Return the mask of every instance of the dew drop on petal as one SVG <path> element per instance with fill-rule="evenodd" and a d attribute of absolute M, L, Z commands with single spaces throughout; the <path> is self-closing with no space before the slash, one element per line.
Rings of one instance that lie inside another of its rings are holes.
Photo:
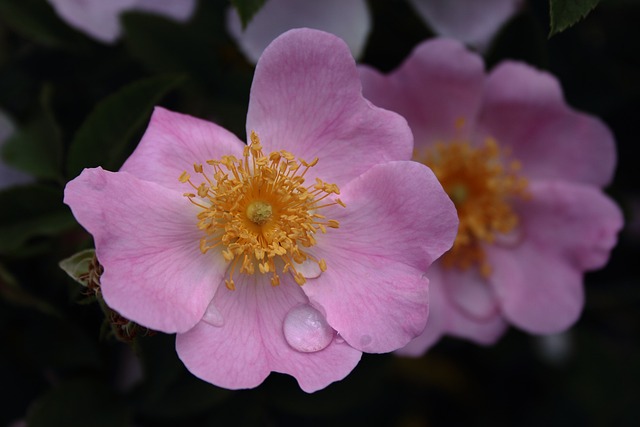
<path fill-rule="evenodd" d="M 224 322 L 224 319 L 221 312 L 216 307 L 212 301 L 208 307 L 203 316 L 202 320 L 206 323 L 212 326 L 219 327 L 223 326 Z"/>
<path fill-rule="evenodd" d="M 360 337 L 360 344 L 362 347 L 366 347 L 368 345 L 372 342 L 372 337 L 369 335 L 364 335 Z"/>
<path fill-rule="evenodd" d="M 283 330 L 285 338 L 288 344 L 294 349 L 301 352 L 316 352 L 322 350 L 328 346 L 334 338 L 335 333 L 333 329 L 329 326 L 324 317 L 318 310 L 307 304 L 303 304 L 295 307 L 288 312 L 284 319 Z"/>
<path fill-rule="evenodd" d="M 300 264 L 295 264 L 296 270 L 301 273 L 304 277 L 308 279 L 312 279 L 318 277 L 322 272 L 320 267 L 318 263 L 311 260 L 307 260 Z"/>

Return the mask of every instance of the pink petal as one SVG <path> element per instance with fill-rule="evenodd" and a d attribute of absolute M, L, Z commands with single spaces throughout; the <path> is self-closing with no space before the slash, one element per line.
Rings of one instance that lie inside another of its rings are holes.
<path fill-rule="evenodd" d="M 137 0 L 137 3 L 134 9 L 151 12 L 169 17 L 177 21 L 187 21 L 193 14 L 197 5 L 195 0 Z"/>
<path fill-rule="evenodd" d="M 302 288 L 311 300 L 326 311 L 328 323 L 352 346 L 365 352 L 388 352 L 403 346 L 423 330 L 427 313 L 427 280 L 423 274 L 432 262 L 451 246 L 457 230 L 457 220 L 453 205 L 429 169 L 415 162 L 391 162 L 373 168 L 346 186 L 341 196 L 347 207 L 327 214 L 340 222 L 340 228 L 318 237 L 316 256 L 326 259 L 328 270 L 317 279 L 310 280 Z"/>
<path fill-rule="evenodd" d="M 479 276 L 477 270 L 473 269 L 466 271 L 445 268 L 439 263 L 431 269 L 438 269 L 442 270 L 439 281 L 432 280 L 431 293 L 442 292 L 446 298 L 443 310 L 447 310 L 447 319 L 444 331 L 449 335 L 467 339 L 479 344 L 493 344 L 504 332 L 507 326 L 499 306 L 499 302 L 495 295 L 490 283 Z"/>
<path fill-rule="evenodd" d="M 236 279 L 236 291 L 230 291 L 222 286 L 216 294 L 214 301 L 225 320 L 223 327 L 215 327 L 203 322 L 188 332 L 178 335 L 176 344 L 179 356 L 192 373 L 202 379 L 222 387 L 233 389 L 251 388 L 261 384 L 271 371 L 284 373 L 294 376 L 304 391 L 313 392 L 345 377 L 359 361 L 362 354 L 345 343 L 339 343 L 334 339 L 325 349 L 315 352 L 300 352 L 291 347 L 284 338 L 283 326 L 286 318 L 291 309 L 308 303 L 299 286 L 293 283 L 289 276 L 284 276 L 281 284 L 275 288 L 258 276 L 238 275 Z"/>
<path fill-rule="evenodd" d="M 397 114 L 375 107 L 362 97 L 360 80 L 352 57 L 345 43 L 331 34 L 309 29 L 290 30 L 275 40 L 265 51 L 256 68 L 252 87 L 247 120 L 247 132 L 256 131 L 267 151 L 284 149 L 308 161 L 317 156 L 321 161 L 307 175 L 311 182 L 317 177 L 340 186 L 377 164 L 393 160 L 403 160 L 411 158 L 412 136 L 405 120 Z"/>
<path fill-rule="evenodd" d="M 602 267 L 607 263 L 611 250 L 617 242 L 617 235 L 623 225 L 623 218 L 620 208 L 601 191 L 593 187 L 573 183 L 546 181 L 531 182 L 529 188 L 532 200 L 519 203 L 519 210 L 523 224 L 525 244 L 531 244 L 547 253 L 560 258 L 581 270 L 594 270 Z"/>
<path fill-rule="evenodd" d="M 485 78 L 483 61 L 479 56 L 469 51 L 461 44 L 453 40 L 437 39 L 425 42 L 419 45 L 398 69 L 385 76 L 370 68 L 361 65 L 360 70 L 364 96 L 376 105 L 399 113 L 406 118 L 413 132 L 417 149 L 441 140 L 448 141 L 455 137 L 466 137 L 474 124 L 482 98 Z M 466 127 L 459 128 L 460 119 L 465 121 Z"/>
<path fill-rule="evenodd" d="M 437 261 L 429 270 L 427 275 L 430 281 L 429 290 L 429 315 L 424 332 L 396 353 L 411 356 L 419 356 L 423 354 L 439 340 L 445 334 L 467 339 L 479 344 L 493 344 L 504 332 L 507 326 L 497 305 L 496 300 L 489 291 L 482 292 L 476 289 L 480 284 L 488 289 L 489 285 L 472 278 L 470 283 L 464 281 L 470 278 L 470 274 L 463 274 L 451 275 L 452 270 L 446 269 Z M 461 294 L 464 289 L 470 289 L 469 295 Z M 474 301 L 474 297 L 479 295 L 480 302 Z"/>
<path fill-rule="evenodd" d="M 446 332 L 446 328 L 453 310 L 449 305 L 448 299 L 442 286 L 441 269 L 436 265 L 431 266 L 427 274 L 429 281 L 429 312 L 425 329 L 422 333 L 413 339 L 406 345 L 395 352 L 397 354 L 414 357 L 420 356 L 437 343 Z"/>
<path fill-rule="evenodd" d="M 491 316 L 481 319 L 477 319 L 469 318 L 466 314 L 454 309 L 450 317 L 446 330 L 447 335 L 466 339 L 472 341 L 477 344 L 486 345 L 494 344 L 504 333 L 508 326 L 501 312 L 497 311 Z"/>
<path fill-rule="evenodd" d="M 592 187 L 560 182 L 535 182 L 530 185 L 533 199 L 520 208 L 524 241 L 515 247 L 493 245 L 487 251 L 493 270 L 491 281 L 502 306 L 506 318 L 519 327 L 532 333 L 553 333 L 562 331 L 573 324 L 579 316 L 583 305 L 582 271 L 602 267 L 607 260 L 611 249 L 615 244 L 617 232 L 622 228 L 622 216 L 618 207 L 598 190 Z"/>
<path fill-rule="evenodd" d="M 613 135 L 599 119 L 584 113 L 577 112 L 566 105 L 557 79 L 548 73 L 536 70 L 524 63 L 504 62 L 493 70 L 488 78 L 481 122 L 481 131 L 494 137 L 502 144 L 511 148 L 515 159 L 519 159 L 523 166 L 522 175 L 534 179 L 578 181 L 603 187 L 612 179 L 616 158 Z"/>
<path fill-rule="evenodd" d="M 244 145 L 234 134 L 213 123 L 186 115 L 172 112 L 157 106 L 154 111 L 147 129 L 136 149 L 123 165 L 121 171 L 128 172 L 143 180 L 155 182 L 173 190 L 181 192 L 190 191 L 190 187 L 180 182 L 178 178 L 184 170 L 192 174 L 194 163 L 204 164 L 207 160 L 219 159 L 224 155 L 233 155 L 241 158 Z"/>
<path fill-rule="evenodd" d="M 484 50 L 503 24 L 517 12 L 522 4 L 522 0 L 409 0 L 417 12 L 433 29 L 439 35 L 455 38 L 475 47 Z"/>
<path fill-rule="evenodd" d="M 119 20 L 119 14 L 124 11 L 129 9 L 136 4 L 136 0 L 48 0 L 60 17 L 66 21 L 69 25 L 89 35 L 94 38 L 106 43 L 114 43 L 119 36 L 121 31 Z"/>
<path fill-rule="evenodd" d="M 455 268 L 445 268 L 439 265 L 442 270 L 441 277 L 442 282 L 438 286 L 442 286 L 444 292 L 452 309 L 456 310 L 458 315 L 466 317 L 471 321 L 482 322 L 492 318 L 500 312 L 498 302 L 490 285 L 486 280 L 481 277 L 477 269 L 470 269 L 465 271 Z"/>
<path fill-rule="evenodd" d="M 354 56 L 358 57 L 362 53 L 371 25 L 371 21 L 365 0 L 325 0 L 321 2 L 313 0 L 268 0 L 243 31 L 240 19 L 234 7 L 230 9 L 227 18 L 227 29 L 238 43 L 245 54 L 255 64 L 269 43 L 281 34 L 293 28 L 312 28 L 325 31 L 336 35 L 346 42 Z"/>
<path fill-rule="evenodd" d="M 179 193 L 171 191 L 157 184 L 140 180 L 126 172 L 113 173 L 98 169 L 84 169 L 80 176 L 67 184 L 64 202 L 70 206 L 76 218 L 94 237 L 98 259 L 105 269 L 101 278 L 102 292 L 108 305 L 127 318 L 155 330 L 167 332 L 186 331 L 195 325 L 202 317 L 226 271 L 227 267 L 222 257 L 210 252 L 203 256 L 199 249 L 200 232 L 196 225 L 198 209 Z"/>

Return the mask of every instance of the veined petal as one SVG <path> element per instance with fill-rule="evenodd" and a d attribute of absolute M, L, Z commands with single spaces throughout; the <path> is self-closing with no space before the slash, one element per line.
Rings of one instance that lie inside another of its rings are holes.
<path fill-rule="evenodd" d="M 530 187 L 532 200 L 521 205 L 521 225 L 524 235 L 522 241 L 514 247 L 495 245 L 487 249 L 487 255 L 494 271 L 490 279 L 507 320 L 532 333 L 553 333 L 562 331 L 573 324 L 579 316 L 583 305 L 583 271 L 602 267 L 608 258 L 610 250 L 616 244 L 616 236 L 622 225 L 622 216 L 618 207 L 597 189 L 589 186 L 559 182 L 533 182 Z"/>
<path fill-rule="evenodd" d="M 371 18 L 364 0 L 325 0 L 321 2 L 313 0 L 268 0 L 243 30 L 242 24 L 235 8 L 230 8 L 227 18 L 227 28 L 249 60 L 256 63 L 269 43 L 281 34 L 293 28 L 312 28 L 329 32 L 336 35 L 345 41 L 349 47 L 354 57 L 359 57 L 364 49 L 367 36 L 371 26 Z"/>
<path fill-rule="evenodd" d="M 375 107 L 362 97 L 360 81 L 354 60 L 344 42 L 331 34 L 309 29 L 290 30 L 277 38 L 265 51 L 257 65 L 252 86 L 247 121 L 247 132 L 256 131 L 267 151 L 284 149 L 308 161 L 316 157 L 321 160 L 307 175 L 311 181 L 316 177 L 340 186 L 361 174 L 374 165 L 393 160 L 410 160 L 412 147 L 412 134 L 405 120 L 395 113 Z"/>
<path fill-rule="evenodd" d="M 366 66 L 359 66 L 363 87 L 363 95 L 376 105 L 397 112 L 407 119 L 415 138 L 415 148 L 419 149 L 439 141 L 448 141 L 454 138 L 467 138 L 473 129 L 483 94 L 485 77 L 482 59 L 476 54 L 469 51 L 461 44 L 453 40 L 437 39 L 422 43 L 416 48 L 400 67 L 386 76 Z"/>
<path fill-rule="evenodd" d="M 485 0 L 481 1 L 473 0 L 409 0 L 419 14 L 439 35 L 455 38 L 479 49 L 484 50 L 503 24 L 517 12 L 522 4 L 522 0 Z"/>
<path fill-rule="evenodd" d="M 328 322 L 354 347 L 367 352 L 388 352 L 403 346 L 423 330 L 427 313 L 427 280 L 423 274 L 434 260 L 451 247 L 457 228 L 457 219 L 453 205 L 429 169 L 415 162 L 391 162 L 373 168 L 346 186 L 340 195 L 348 208 L 337 209 L 331 214 L 340 224 L 340 228 L 319 237 L 316 255 L 326 259 L 328 269 L 317 279 L 310 280 L 302 287 L 310 300 L 326 310 Z"/>
<path fill-rule="evenodd" d="M 289 374 L 296 378 L 301 388 L 308 392 L 313 392 L 343 378 L 353 369 L 360 359 L 361 353 L 345 343 L 334 340 L 325 349 L 315 352 L 300 352 L 293 349 L 285 340 L 283 326 L 287 313 L 293 308 L 308 301 L 299 287 L 287 276 L 283 277 L 282 283 L 275 288 L 262 276 L 239 275 L 233 292 L 222 286 L 215 295 L 214 302 L 224 318 L 224 326 L 216 327 L 202 322 L 190 331 L 178 335 L 176 344 L 179 357 L 193 374 L 204 380 L 219 386 L 232 389 L 251 388 L 261 384 L 271 371 Z"/>
<path fill-rule="evenodd" d="M 213 123 L 183 114 L 172 112 L 160 107 L 156 107 L 151 118 L 149 125 L 138 146 L 120 169 L 144 180 L 155 182 L 175 191 L 184 192 L 186 187 L 178 179 L 183 171 L 192 172 L 194 163 L 204 164 L 208 160 L 214 159 L 218 160 L 225 155 L 232 155 L 240 158 L 245 145 L 232 133 Z"/>
<path fill-rule="evenodd" d="M 201 254 L 199 247 L 201 232 L 196 226 L 198 209 L 180 194 L 154 183 L 141 180 L 125 172 L 113 173 L 98 169 L 84 169 L 80 176 L 67 184 L 64 202 L 70 206 L 77 220 L 93 235 L 98 259 L 105 269 L 101 279 L 101 290 L 108 305 L 125 317 L 149 328 L 169 333 L 186 331 L 195 325 L 202 317 L 227 269 L 223 257 L 213 253 Z"/>
<path fill-rule="evenodd" d="M 526 64 L 511 62 L 503 62 L 492 71 L 487 80 L 486 94 L 480 120 L 480 138 L 484 135 L 490 136 L 512 150 L 512 157 L 522 162 L 522 175 L 532 179 L 577 181 L 602 187 L 608 184 L 612 179 L 616 161 L 615 145 L 612 133 L 598 118 L 571 109 L 564 101 L 562 91 L 557 79 L 548 73 L 536 70 Z"/>

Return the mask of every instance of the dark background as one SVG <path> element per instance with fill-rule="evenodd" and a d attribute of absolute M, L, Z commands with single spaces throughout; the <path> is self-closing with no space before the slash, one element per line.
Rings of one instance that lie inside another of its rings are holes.
<path fill-rule="evenodd" d="M 150 102 L 215 121 L 244 138 L 244 123 L 253 66 L 247 63 L 224 31 L 225 1 L 201 1 L 195 16 L 186 26 L 159 17 L 133 13 L 124 16 L 125 35 L 113 46 L 99 44 L 65 26 L 43 0 L 0 1 L 0 109 L 10 114 L 23 134 L 18 156 L 28 157 L 27 167 L 37 171 L 37 184 L 0 193 L 0 241 L 11 235 L 0 247 L 0 425 L 27 418 L 32 426 L 321 425 L 461 426 L 630 426 L 639 424 L 640 372 L 640 294 L 638 260 L 640 241 L 640 199 L 637 149 L 640 109 L 640 4 L 633 1 L 605 0 L 583 21 L 548 40 L 548 2 L 530 0 L 522 12 L 505 26 L 486 55 L 489 68 L 505 58 L 518 59 L 555 73 L 563 85 L 568 104 L 601 117 L 616 135 L 619 159 L 615 180 L 607 191 L 624 210 L 627 224 L 606 268 L 586 275 L 586 305 L 580 321 L 563 336 L 568 346 L 560 354 L 546 351 L 540 339 L 512 329 L 495 346 L 485 348 L 446 337 L 423 358 L 407 359 L 391 355 L 367 355 L 348 378 L 312 395 L 301 392 L 293 378 L 274 373 L 257 389 L 241 391 L 221 390 L 190 375 L 176 357 L 173 336 L 141 337 L 133 347 L 110 338 L 98 303 L 87 303 L 81 287 L 58 268 L 58 261 L 92 245 L 90 238 L 75 222 L 61 200 L 63 184 L 76 175 L 78 165 L 91 160 L 70 148 L 89 113 L 105 98 L 131 83 L 155 77 L 147 95 Z M 434 35 L 403 0 L 370 0 L 374 26 L 362 61 L 385 71 L 395 68 L 416 44 Z M 146 124 L 129 116 L 132 126 L 122 133 L 120 148 L 107 154 L 112 169 L 117 168 L 135 146 Z M 140 355 L 142 372 L 136 373 L 134 351 Z"/>

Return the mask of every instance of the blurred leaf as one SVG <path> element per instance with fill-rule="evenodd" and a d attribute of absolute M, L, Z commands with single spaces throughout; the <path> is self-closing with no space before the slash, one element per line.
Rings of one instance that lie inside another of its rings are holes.
<path fill-rule="evenodd" d="M 216 56 L 215 47 L 197 32 L 190 28 L 163 17 L 140 13 L 125 13 L 122 17 L 125 36 L 123 41 L 133 57 L 140 61 L 149 69 L 155 72 L 178 73 L 188 73 L 191 81 L 210 92 L 215 92 L 219 82 L 219 77 L 223 67 Z"/>
<path fill-rule="evenodd" d="M 188 372 L 177 356 L 175 350 L 175 335 L 158 334 L 152 337 L 137 340 L 137 348 L 145 374 L 144 381 L 137 390 L 135 394 L 140 403 L 140 411 L 145 417 L 155 420 L 177 419 L 202 412 L 222 402 L 234 392 L 216 387 L 197 378 Z"/>
<path fill-rule="evenodd" d="M 21 287 L 13 276 L 0 264 L 0 297 L 6 301 L 14 305 L 31 308 L 50 315 L 61 316 L 54 307 L 45 301 L 31 294 Z"/>
<path fill-rule="evenodd" d="M 148 119 L 152 108 L 171 90 L 184 81 L 184 77 L 173 75 L 164 75 L 135 82 L 121 89 L 101 102 L 89 115 L 76 134 L 71 144 L 68 155 L 67 172 L 69 177 L 75 177 L 85 168 L 101 166 L 112 170 L 118 168 L 123 160 L 122 157 L 129 141 Z"/>
<path fill-rule="evenodd" d="M 596 7 L 600 0 L 550 0 L 550 32 L 549 36 L 553 36 L 553 35 L 563 31 L 576 23 L 585 17 L 591 11 Z"/>
<path fill-rule="evenodd" d="M 95 249 L 88 249 L 79 252 L 59 262 L 60 268 L 68 274 L 72 278 L 83 286 L 87 286 L 86 277 L 95 256 Z"/>
<path fill-rule="evenodd" d="M 21 249 L 33 238 L 39 236 L 51 236 L 56 235 L 75 226 L 76 222 L 70 211 L 62 202 L 63 197 L 62 190 L 46 186 L 33 184 L 28 186 L 13 187 L 0 192 L 0 218 L 0 253 L 8 253 Z"/>
<path fill-rule="evenodd" d="M 60 19 L 47 1 L 39 0 L 0 0 L 0 19 L 17 32 L 34 41 L 49 47 L 78 49 L 89 47 L 89 42 L 79 33 L 73 30 Z"/>
<path fill-rule="evenodd" d="M 242 23 L 243 29 L 264 4 L 265 0 L 231 0 L 232 5 L 236 8 Z"/>
<path fill-rule="evenodd" d="M 88 319 L 81 322 L 59 318 L 45 318 L 32 316 L 27 320 L 23 321 L 19 327 L 24 336 L 25 350 L 33 360 L 41 369 L 70 370 L 91 370 L 96 371 L 101 369 L 105 362 L 104 348 L 99 347 L 95 334 L 96 330 L 93 323 L 87 325 Z M 70 312 L 66 310 L 65 315 L 70 316 Z"/>
<path fill-rule="evenodd" d="M 128 426 L 132 424 L 130 412 L 121 399 L 100 382 L 88 379 L 78 379 L 69 381 L 58 386 L 43 396 L 32 405 L 27 415 L 27 424 L 31 427 L 70 426 L 99 427 Z"/>
<path fill-rule="evenodd" d="M 7 164 L 26 172 L 35 177 L 45 179 L 64 181 L 61 174 L 62 156 L 62 149 L 59 129 L 50 106 L 52 91 L 50 86 L 45 86 L 42 91 L 40 99 L 40 108 L 35 117 L 23 127 L 17 130 L 8 140 L 2 148 L 1 156 Z"/>

